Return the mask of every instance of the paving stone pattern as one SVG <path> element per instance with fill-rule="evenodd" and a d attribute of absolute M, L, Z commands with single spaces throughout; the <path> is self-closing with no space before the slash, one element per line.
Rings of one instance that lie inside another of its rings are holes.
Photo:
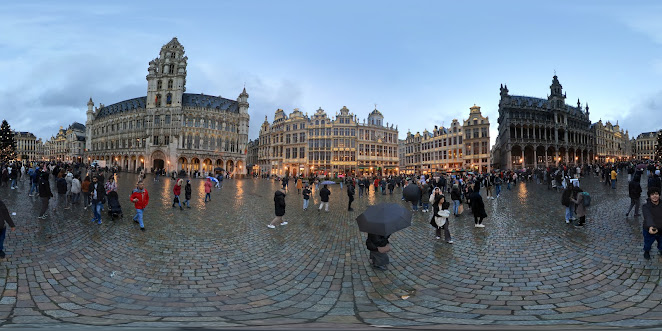
<path fill-rule="evenodd" d="M 127 198 L 137 178 L 134 174 L 119 173 L 117 181 L 125 218 L 113 221 L 105 212 L 102 225 L 89 223 L 93 212 L 80 208 L 52 211 L 47 221 L 38 220 L 39 198 L 27 198 L 28 182 L 20 183 L 18 190 L 0 189 L 0 197 L 9 207 L 19 228 L 5 242 L 7 258 L 0 261 L 0 327 L 58 324 L 154 327 L 173 326 L 282 326 L 311 323 L 352 326 L 439 327 L 443 325 L 608 326 L 662 326 L 662 291 L 659 286 L 662 258 L 642 259 L 641 217 L 623 217 L 628 204 L 626 175 L 619 176 L 618 189 L 612 190 L 593 176 L 582 180 L 582 186 L 591 193 L 593 201 L 585 228 L 566 225 L 559 194 L 535 183 L 519 184 L 496 200 L 485 200 L 488 215 L 483 229 L 474 228 L 470 212 L 450 220 L 453 245 L 434 239 L 434 230 L 428 223 L 430 213 L 415 213 L 411 227 L 392 235 L 391 265 L 387 271 L 373 270 L 369 265 L 364 233 L 358 231 L 354 219 L 369 205 L 384 201 L 402 203 L 399 188 L 391 196 L 371 193 L 355 200 L 353 212 L 347 212 L 347 195 L 338 185 L 331 186 L 331 212 L 317 212 L 319 197 L 314 191 L 309 210 L 302 211 L 302 199 L 292 184 L 287 197 L 286 225 L 273 229 L 265 227 L 274 215 L 273 194 L 280 183 L 261 179 L 225 180 L 223 190 L 213 190 L 211 202 L 204 203 L 203 180 L 193 179 L 192 209 L 171 208 L 173 181 L 166 178 L 156 182 L 145 180 L 152 199 L 145 213 L 146 232 L 141 232 L 131 219 L 135 210 Z M 50 206 L 58 206 L 56 197 Z"/>

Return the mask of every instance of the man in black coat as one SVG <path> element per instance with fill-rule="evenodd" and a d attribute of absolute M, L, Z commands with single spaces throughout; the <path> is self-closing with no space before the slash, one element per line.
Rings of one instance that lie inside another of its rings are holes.
<path fill-rule="evenodd" d="M 5 224 L 8 223 L 12 231 L 15 231 L 15 225 L 13 221 L 5 204 L 0 200 L 0 258 L 5 258 L 6 255 L 4 251 L 4 242 L 6 235 L 7 228 Z"/>
<path fill-rule="evenodd" d="M 662 235 L 659 231 L 662 227 L 662 206 L 660 203 L 660 187 L 652 187 L 648 189 L 648 199 L 642 208 L 644 220 L 643 224 L 644 254 L 645 259 L 650 259 L 650 252 L 653 242 L 657 241 L 658 252 L 662 257 Z"/>
<path fill-rule="evenodd" d="M 39 179 L 38 190 L 41 201 L 41 208 L 40 215 L 38 218 L 42 219 L 46 219 L 48 215 L 47 215 L 49 203 L 49 199 L 53 197 L 50 187 L 49 177 L 48 172 L 44 171 L 41 175 L 41 178 Z"/>
<path fill-rule="evenodd" d="M 637 173 L 630 182 L 628 186 L 629 196 L 631 200 L 631 204 L 626 214 L 626 218 L 634 206 L 635 209 L 634 216 L 640 216 L 639 212 L 640 208 L 640 198 L 642 190 L 640 183 L 640 177 Z"/>
<path fill-rule="evenodd" d="M 351 205 L 354 200 L 355 189 L 352 181 L 347 185 L 347 193 L 349 202 L 348 205 L 348 211 L 353 211 L 353 209 L 351 207 Z"/>
<path fill-rule="evenodd" d="M 104 186 L 100 176 L 93 177 L 93 181 L 90 185 L 90 197 L 92 201 L 92 206 L 94 214 L 94 218 L 90 221 L 99 223 L 97 224 L 102 224 L 101 213 L 101 209 L 103 205 L 106 201 L 106 194 Z"/>
<path fill-rule="evenodd" d="M 285 198 L 286 194 L 285 193 L 285 188 L 281 188 L 275 192 L 274 198 L 275 212 L 275 217 L 268 226 L 270 228 L 275 228 L 277 224 L 283 225 L 287 225 L 288 223 L 287 221 L 283 221 L 282 217 L 284 216 L 285 212 L 286 205 Z"/>
<path fill-rule="evenodd" d="M 324 206 L 327 213 L 329 210 L 329 202 L 330 190 L 329 190 L 327 185 L 325 184 L 319 193 L 321 200 L 320 206 L 319 207 L 318 211 L 319 213 Z"/>

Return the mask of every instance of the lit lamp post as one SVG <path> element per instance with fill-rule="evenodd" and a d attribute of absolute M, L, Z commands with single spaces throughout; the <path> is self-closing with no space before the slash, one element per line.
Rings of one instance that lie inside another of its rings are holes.
<path fill-rule="evenodd" d="M 170 161 L 168 159 L 167 164 L 167 172 L 169 172 Z"/>

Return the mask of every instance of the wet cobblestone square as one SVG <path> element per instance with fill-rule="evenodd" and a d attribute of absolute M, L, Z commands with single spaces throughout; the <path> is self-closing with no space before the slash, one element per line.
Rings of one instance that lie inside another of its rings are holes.
<path fill-rule="evenodd" d="M 650 262 L 642 259 L 641 217 L 624 217 L 628 204 L 626 175 L 619 176 L 618 188 L 614 191 L 594 177 L 582 178 L 582 187 L 593 195 L 586 226 L 581 229 L 565 223 L 559 193 L 534 183 L 519 183 L 495 200 L 485 199 L 488 216 L 485 229 L 474 228 L 470 212 L 450 220 L 454 244 L 435 239 L 428 213 L 416 212 L 411 227 L 392 235 L 391 265 L 387 271 L 374 270 L 369 266 L 364 234 L 359 232 L 354 219 L 369 205 L 384 201 L 402 203 L 399 188 L 391 195 L 375 194 L 374 187 L 367 196 L 355 199 L 353 212 L 347 212 L 347 194 L 337 185 L 331 186 L 330 213 L 318 212 L 319 196 L 315 190 L 308 211 L 302 210 L 302 199 L 292 184 L 286 198 L 288 225 L 270 229 L 265 227 L 274 216 L 273 195 L 280 183 L 261 179 L 226 180 L 222 190 L 213 189 L 211 202 L 204 203 L 203 180 L 193 179 L 192 209 L 171 208 L 173 181 L 165 177 L 155 183 L 150 175 L 145 182 L 151 198 L 145 213 L 145 233 L 131 219 L 135 212 L 128 198 L 138 176 L 120 172 L 117 185 L 125 217 L 113 221 L 105 212 L 101 226 L 90 222 L 92 212 L 76 205 L 70 210 L 51 211 L 48 220 L 37 220 L 38 198 L 27 197 L 28 182 L 19 182 L 19 189 L 0 188 L 0 196 L 14 216 L 18 231 L 10 232 L 4 246 L 8 257 L 0 262 L 0 321 L 3 326 L 62 324 L 142 326 L 282 326 L 305 323 L 363 326 L 376 325 L 438 327 L 442 325 L 541 325 L 662 326 L 662 291 L 659 286 L 662 259 L 656 255 Z M 50 205 L 57 206 L 57 196 Z"/>

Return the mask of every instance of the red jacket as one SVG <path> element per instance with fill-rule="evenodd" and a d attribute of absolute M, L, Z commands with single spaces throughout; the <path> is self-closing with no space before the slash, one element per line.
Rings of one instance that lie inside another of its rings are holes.
<path fill-rule="evenodd" d="M 177 185 L 175 185 L 173 189 L 174 195 L 179 196 L 181 192 L 181 186 Z"/>
<path fill-rule="evenodd" d="M 212 185 L 211 181 L 212 180 L 208 179 L 207 180 L 204 184 L 205 189 L 205 193 L 211 193 Z"/>
<path fill-rule="evenodd" d="M 136 190 L 134 190 L 134 191 L 130 197 L 130 201 L 134 203 L 136 209 L 143 209 L 148 205 L 149 199 L 148 191 L 145 189 L 141 192 Z M 138 199 L 138 201 L 134 202 L 134 199 Z"/>

